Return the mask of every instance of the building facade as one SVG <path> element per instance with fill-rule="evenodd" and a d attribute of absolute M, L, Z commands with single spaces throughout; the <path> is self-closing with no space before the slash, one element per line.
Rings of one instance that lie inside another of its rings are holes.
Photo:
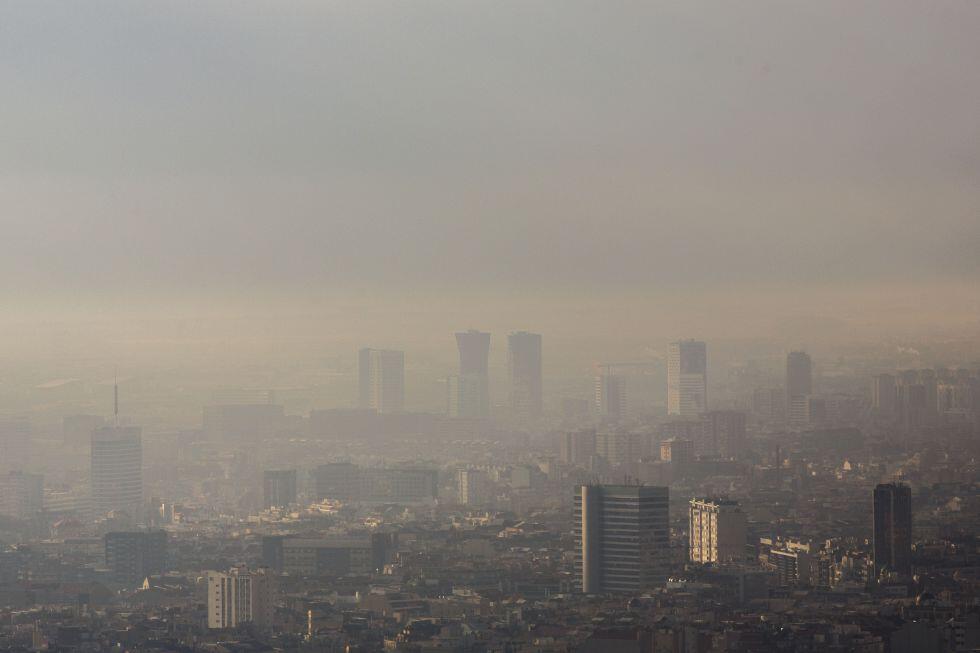
<path fill-rule="evenodd" d="M 806 397 L 813 394 L 812 373 L 812 362 L 810 356 L 804 351 L 794 351 L 787 354 L 786 365 L 786 405 L 792 410 L 793 402 L 801 397 Z"/>
<path fill-rule="evenodd" d="M 491 334 L 474 330 L 455 333 L 459 356 L 459 371 L 455 381 L 456 390 L 454 402 L 450 402 L 450 415 L 458 417 L 488 417 L 490 413 L 489 370 L 488 360 Z M 455 415 L 453 408 L 453 403 L 455 403 Z"/>
<path fill-rule="evenodd" d="M 275 581 L 271 571 L 265 568 L 250 571 L 246 565 L 239 565 L 226 572 L 208 572 L 208 628 L 213 629 L 227 629 L 250 623 L 258 629 L 267 630 L 272 627 L 274 607 Z"/>
<path fill-rule="evenodd" d="M 381 413 L 398 413 L 404 411 L 405 386 L 405 357 L 402 351 L 363 348 L 359 352 L 358 360 L 359 408 L 371 409 Z"/>
<path fill-rule="evenodd" d="M 543 408 L 542 338 L 540 334 L 524 332 L 515 332 L 508 335 L 508 369 L 510 381 L 510 401 L 513 414 L 521 418 L 536 418 L 542 414 Z"/>
<path fill-rule="evenodd" d="M 158 575 L 166 569 L 167 551 L 167 533 L 162 530 L 152 530 L 150 531 L 110 532 L 104 536 L 105 564 L 116 579 L 123 581 L 139 581 L 153 575 Z"/>
<path fill-rule="evenodd" d="M 579 590 L 585 593 L 635 593 L 662 584 L 670 571 L 669 530 L 668 506 L 669 500 L 669 488 L 634 485 L 582 485 L 577 488 L 574 501 L 573 533 L 575 541 L 576 579 Z"/>
<path fill-rule="evenodd" d="M 594 405 L 597 414 L 602 421 L 609 422 L 616 422 L 625 418 L 627 414 L 626 378 L 618 374 L 603 373 L 595 377 Z"/>
<path fill-rule="evenodd" d="M 592 456 L 596 455 L 596 429 L 582 429 L 561 434 L 560 458 L 563 463 L 583 467 L 587 467 Z"/>
<path fill-rule="evenodd" d="M 911 575 L 912 509 L 911 490 L 909 486 L 900 483 L 878 484 L 873 492 L 873 547 L 874 569 L 876 578 L 880 576 L 884 569 L 907 577 Z"/>
<path fill-rule="evenodd" d="M 707 380 L 707 363 L 706 344 L 702 341 L 684 340 L 670 343 L 668 354 L 667 369 L 667 411 L 670 416 L 695 417 L 708 409 Z"/>
<path fill-rule="evenodd" d="M 689 510 L 689 561 L 700 564 L 715 563 L 736 563 L 744 560 L 746 543 L 746 517 L 737 501 L 722 499 L 696 498 L 691 500 Z"/>
<path fill-rule="evenodd" d="M 263 475 L 263 502 L 265 508 L 284 507 L 296 503 L 297 499 L 297 472 L 294 468 L 289 470 L 266 470 Z"/>
<path fill-rule="evenodd" d="M 699 454 L 714 456 L 727 460 L 739 459 L 746 449 L 746 416 L 744 412 L 732 410 L 720 410 L 704 413 L 701 417 L 702 431 L 698 449 Z"/>
<path fill-rule="evenodd" d="M 143 506 L 143 486 L 141 429 L 137 427 L 107 427 L 94 431 L 91 441 L 91 487 L 92 503 L 96 518 L 111 512 L 120 511 L 124 512 L 134 520 L 139 520 Z"/>

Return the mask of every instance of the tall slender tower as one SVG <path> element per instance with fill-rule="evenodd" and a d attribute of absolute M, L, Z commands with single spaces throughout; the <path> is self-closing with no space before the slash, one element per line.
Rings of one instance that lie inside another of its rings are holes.
<path fill-rule="evenodd" d="M 684 340 L 670 343 L 668 356 L 667 403 L 668 414 L 683 417 L 694 417 L 707 410 L 708 403 L 707 386 L 707 358 L 705 341 Z"/>
<path fill-rule="evenodd" d="M 873 492 L 873 551 L 875 576 L 878 577 L 884 568 L 904 576 L 911 576 L 912 515 L 911 510 L 911 488 L 907 485 L 898 483 L 878 484 Z"/>
<path fill-rule="evenodd" d="M 359 383 L 359 407 L 373 409 L 380 413 L 396 413 L 404 411 L 404 352 L 400 351 L 364 348 L 359 351 L 358 379 Z"/>
<path fill-rule="evenodd" d="M 468 330 L 470 331 L 455 333 L 459 354 L 459 375 L 450 386 L 451 403 L 455 400 L 455 407 L 450 405 L 450 413 L 462 417 L 488 417 L 490 412 L 488 357 L 490 345 L 490 333 Z M 454 385 L 457 391 L 452 393 Z"/>
<path fill-rule="evenodd" d="M 542 341 L 541 335 L 525 332 L 516 332 L 508 335 L 508 356 L 511 391 L 511 407 L 515 415 L 525 418 L 533 418 L 541 415 L 543 406 Z"/>

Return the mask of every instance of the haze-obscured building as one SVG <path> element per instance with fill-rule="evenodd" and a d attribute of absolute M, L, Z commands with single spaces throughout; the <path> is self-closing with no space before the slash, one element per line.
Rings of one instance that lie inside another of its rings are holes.
<path fill-rule="evenodd" d="M 595 378 L 594 404 L 596 412 L 600 420 L 612 423 L 617 422 L 625 418 L 627 414 L 627 400 L 626 379 L 624 375 L 607 373 L 598 374 Z"/>
<path fill-rule="evenodd" d="M 381 413 L 399 413 L 404 411 L 405 391 L 405 353 L 401 351 L 364 348 L 359 351 L 358 361 L 359 407 L 363 409 L 371 409 Z"/>
<path fill-rule="evenodd" d="M 708 409 L 706 342 L 691 340 L 673 341 L 669 346 L 667 366 L 667 409 L 668 415 L 684 417 L 695 417 Z"/>
<path fill-rule="evenodd" d="M 141 581 L 149 576 L 161 574 L 166 568 L 167 554 L 167 532 L 160 530 L 145 531 L 109 532 L 104 536 L 105 564 L 115 578 L 121 581 Z"/>
<path fill-rule="evenodd" d="M 98 429 L 94 432 L 91 439 L 91 492 L 93 509 L 96 517 L 100 517 L 115 511 L 123 511 L 136 522 L 139 518 L 143 508 L 142 435 L 140 427 L 121 427 L 115 426 Z"/>
<path fill-rule="evenodd" d="M 542 335 L 520 331 L 508 335 L 508 369 L 510 380 L 510 393 L 511 409 L 516 416 L 523 418 L 534 418 L 541 415 L 543 408 L 543 378 L 542 355 Z"/>
<path fill-rule="evenodd" d="M 263 475 L 263 500 L 265 508 L 288 506 L 297 502 L 297 472 L 294 468 L 289 470 L 266 470 Z"/>

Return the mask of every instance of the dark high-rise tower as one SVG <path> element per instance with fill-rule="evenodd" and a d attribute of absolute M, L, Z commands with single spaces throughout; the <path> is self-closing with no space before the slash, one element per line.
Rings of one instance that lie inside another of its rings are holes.
<path fill-rule="evenodd" d="M 508 335 L 508 354 L 511 400 L 511 407 L 515 415 L 522 417 L 536 417 L 541 415 L 543 406 L 542 341 L 541 335 L 525 332 L 516 332 Z"/>
<path fill-rule="evenodd" d="M 457 415 L 464 417 L 486 417 L 490 413 L 488 357 L 490 345 L 490 333 L 468 330 L 470 331 L 455 333 L 459 354 L 459 365 L 458 386 L 467 390 L 457 394 Z"/>
<path fill-rule="evenodd" d="M 594 485 L 584 485 L 577 488 L 575 499 L 574 531 L 576 547 L 576 575 L 580 590 L 585 593 L 606 593 L 613 592 L 636 593 L 663 583 L 670 570 L 668 505 L 669 492 L 667 487 Z"/>
<path fill-rule="evenodd" d="M 911 575 L 911 548 L 912 536 L 911 491 L 909 486 L 899 483 L 877 484 L 873 494 L 873 547 L 875 576 L 878 577 L 884 568 L 907 577 Z"/>

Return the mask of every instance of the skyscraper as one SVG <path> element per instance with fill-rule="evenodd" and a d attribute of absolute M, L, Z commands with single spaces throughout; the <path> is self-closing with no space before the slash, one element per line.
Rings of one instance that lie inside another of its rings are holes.
<path fill-rule="evenodd" d="M 930 413 L 929 406 L 929 387 L 922 380 L 917 370 L 906 370 L 899 378 L 896 388 L 896 401 L 901 425 L 905 430 L 910 431 L 924 426 Z"/>
<path fill-rule="evenodd" d="M 115 427 L 98 428 L 92 435 L 91 444 L 91 486 L 92 502 L 96 517 L 100 517 L 112 511 L 123 511 L 134 520 L 138 520 L 142 511 L 143 487 L 141 429 L 137 427 Z"/>
<path fill-rule="evenodd" d="M 644 486 L 583 485 L 576 489 L 573 526 L 575 541 L 576 573 L 578 586 L 583 593 L 639 592 L 663 582 L 670 570 L 668 505 L 669 501 L 669 488 Z"/>
<path fill-rule="evenodd" d="M 595 379 L 595 410 L 602 421 L 615 422 L 625 418 L 627 410 L 626 381 L 625 376 L 607 373 L 598 374 Z"/>
<path fill-rule="evenodd" d="M 489 415 L 490 409 L 488 359 L 490 344 L 490 334 L 473 330 L 455 333 L 459 354 L 459 371 L 457 383 L 459 389 L 457 407 L 461 417 L 485 417 Z"/>
<path fill-rule="evenodd" d="M 786 404 L 788 410 L 792 410 L 793 402 L 810 395 L 813 393 L 812 382 L 812 364 L 810 356 L 802 351 L 794 351 L 787 354 L 786 365 Z"/>
<path fill-rule="evenodd" d="M 872 409 L 877 416 L 884 418 L 888 418 L 892 417 L 896 414 L 897 402 L 897 390 L 894 376 L 887 374 L 879 374 L 873 378 L 872 389 Z"/>
<path fill-rule="evenodd" d="M 474 374 L 458 374 L 447 377 L 447 413 L 450 417 L 461 418 L 481 418 L 487 416 L 484 403 L 485 395 L 485 384 L 482 378 Z"/>
<path fill-rule="evenodd" d="M 745 557 L 746 535 L 746 517 L 736 500 L 696 498 L 691 500 L 689 511 L 689 558 L 691 562 L 703 564 L 712 563 L 741 562 Z"/>
<path fill-rule="evenodd" d="M 234 628 L 246 623 L 251 623 L 255 627 L 261 629 L 271 628 L 273 622 L 274 602 L 274 581 L 271 571 L 265 568 L 251 571 L 243 564 L 230 569 L 227 573 L 208 571 L 208 628 L 213 629 Z"/>
<path fill-rule="evenodd" d="M 380 413 L 395 413 L 404 411 L 404 352 L 400 351 L 364 348 L 359 351 L 359 408 L 374 409 Z"/>
<path fill-rule="evenodd" d="M 508 335 L 508 354 L 511 400 L 511 407 L 515 415 L 526 418 L 541 416 L 543 405 L 542 342 L 541 335 L 521 331 Z"/>
<path fill-rule="evenodd" d="M 694 417 L 707 410 L 707 362 L 706 345 L 703 341 L 689 340 L 671 342 L 669 347 L 667 371 L 667 406 L 668 414 L 684 417 Z"/>
<path fill-rule="evenodd" d="M 909 486 L 899 483 L 877 484 L 873 494 L 873 552 L 875 577 L 878 578 L 884 568 L 904 576 L 911 576 L 912 517 L 911 512 L 911 490 Z"/>
<path fill-rule="evenodd" d="M 297 473 L 295 469 L 287 470 L 265 470 L 263 477 L 263 495 L 265 508 L 287 506 L 296 502 L 297 498 Z"/>

